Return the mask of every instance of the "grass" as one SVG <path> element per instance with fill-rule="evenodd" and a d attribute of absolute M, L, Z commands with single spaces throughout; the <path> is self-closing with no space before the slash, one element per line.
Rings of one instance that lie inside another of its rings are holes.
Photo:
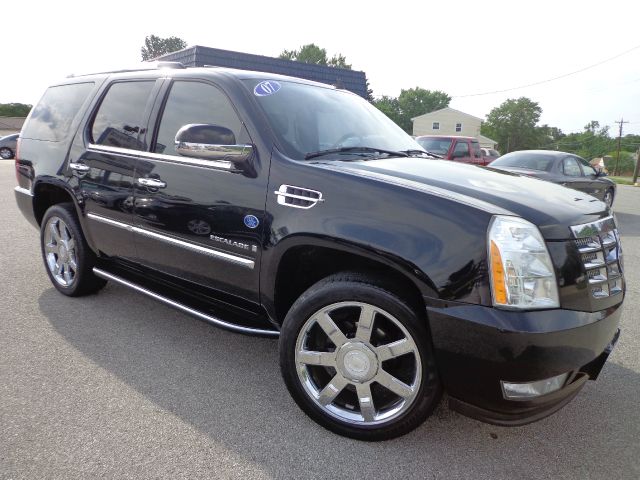
<path fill-rule="evenodd" d="M 633 177 L 626 177 L 611 176 L 607 177 L 614 181 L 618 184 L 627 185 L 633 185 Z M 640 182 L 640 176 L 639 178 L 639 184 Z"/>

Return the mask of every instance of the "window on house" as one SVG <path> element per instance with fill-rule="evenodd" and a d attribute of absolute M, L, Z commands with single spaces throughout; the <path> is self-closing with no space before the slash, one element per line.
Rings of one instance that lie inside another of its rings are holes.
<path fill-rule="evenodd" d="M 457 132 L 461 132 L 462 130 L 462 123 L 456 123 L 455 130 Z"/>
<path fill-rule="evenodd" d="M 439 130 L 440 128 L 440 123 L 438 122 L 433 122 L 432 125 L 432 129 L 435 130 Z"/>

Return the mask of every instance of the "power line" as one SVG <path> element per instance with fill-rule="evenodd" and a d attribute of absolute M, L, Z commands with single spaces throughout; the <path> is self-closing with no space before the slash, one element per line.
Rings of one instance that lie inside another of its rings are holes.
<path fill-rule="evenodd" d="M 585 67 L 578 70 L 540 81 L 528 84 L 510 88 L 486 92 L 462 95 L 452 96 L 452 98 L 463 98 L 488 95 L 507 92 L 551 82 L 557 80 L 571 76 L 612 61 L 640 48 L 640 44 L 633 47 L 621 53 L 609 58 Z"/>

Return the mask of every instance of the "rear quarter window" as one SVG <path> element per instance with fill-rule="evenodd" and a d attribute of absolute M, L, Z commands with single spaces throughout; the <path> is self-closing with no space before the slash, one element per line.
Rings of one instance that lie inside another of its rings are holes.
<path fill-rule="evenodd" d="M 22 138 L 58 142 L 69 136 L 71 124 L 94 87 L 94 82 L 86 82 L 49 87 L 40 101 L 32 111 L 28 120 L 21 133 Z"/>

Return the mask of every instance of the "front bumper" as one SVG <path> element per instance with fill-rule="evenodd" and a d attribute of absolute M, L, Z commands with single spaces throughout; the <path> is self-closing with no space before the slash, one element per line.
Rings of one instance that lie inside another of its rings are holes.
<path fill-rule="evenodd" d="M 448 304 L 431 305 L 426 308 L 440 377 L 449 395 L 452 408 L 466 415 L 494 424 L 513 426 L 529 423 L 545 417 L 560 409 L 575 397 L 587 380 L 596 379 L 618 338 L 621 304 L 599 312 L 590 313 L 565 310 L 553 310 L 530 312 L 515 312 L 474 305 Z M 506 400 L 503 395 L 500 381 L 519 383 L 532 382 L 556 376 L 565 373 L 570 373 L 566 383 L 560 390 L 530 399 Z"/>

